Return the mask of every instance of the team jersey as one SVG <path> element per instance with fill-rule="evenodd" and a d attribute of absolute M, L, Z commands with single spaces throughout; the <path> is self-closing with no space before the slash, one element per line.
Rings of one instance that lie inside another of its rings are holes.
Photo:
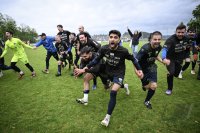
<path fill-rule="evenodd" d="M 58 32 L 57 36 L 58 35 L 60 35 L 62 41 L 66 43 L 69 43 L 69 36 L 71 33 L 69 31 L 65 30 L 62 31 L 64 32 Z"/>
<path fill-rule="evenodd" d="M 160 52 L 162 48 L 160 44 L 159 47 L 158 47 L 154 49 L 152 48 L 150 43 L 146 43 L 148 44 L 143 45 L 138 53 L 136 58 L 138 59 L 138 62 L 142 68 L 142 70 L 146 69 L 150 67 L 155 64 L 155 61 Z"/>
<path fill-rule="evenodd" d="M 185 37 L 182 38 L 184 39 L 179 40 L 176 35 L 175 33 L 174 35 L 173 35 L 167 39 L 163 47 L 164 51 L 162 54 L 162 58 L 165 58 L 165 55 L 167 59 L 169 59 L 181 61 L 185 58 L 186 47 L 188 44 L 188 39 Z M 166 54 L 165 52 L 166 50 Z"/>
<path fill-rule="evenodd" d="M 55 37 L 46 36 L 46 37 L 43 41 L 42 39 L 34 45 L 37 47 L 40 47 L 38 46 L 43 45 L 46 50 L 50 52 L 56 52 L 56 49 L 53 43 L 55 41 Z"/>
<path fill-rule="evenodd" d="M 24 48 L 25 47 L 32 49 L 32 47 L 26 44 L 19 39 L 17 38 L 10 38 L 12 39 L 8 39 L 5 43 L 5 48 L 1 56 L 1 57 L 5 57 L 4 56 L 7 52 L 8 49 L 10 49 L 14 52 L 14 56 L 20 58 L 24 57 L 25 56 L 26 56 Z"/>
<path fill-rule="evenodd" d="M 141 68 L 137 61 L 137 59 L 133 57 L 134 56 L 130 54 L 127 49 L 122 46 L 118 46 L 117 49 L 113 50 L 109 48 L 109 45 L 105 45 L 101 47 L 98 53 L 98 56 L 91 62 L 86 66 L 89 68 L 94 65 L 98 63 L 101 59 L 103 59 L 105 60 L 105 64 L 106 68 L 105 67 L 105 72 L 111 75 L 120 76 L 124 76 L 125 74 L 125 59 L 131 60 L 137 69 L 137 70 L 141 70 Z"/>
<path fill-rule="evenodd" d="M 60 52 L 68 52 L 68 48 L 69 49 L 62 40 L 60 43 L 56 42 L 55 46 L 59 55 L 62 53 Z"/>

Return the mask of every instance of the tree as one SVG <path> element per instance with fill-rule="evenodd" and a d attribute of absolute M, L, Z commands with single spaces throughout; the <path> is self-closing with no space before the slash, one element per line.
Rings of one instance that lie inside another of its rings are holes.
<path fill-rule="evenodd" d="M 199 34 L 200 32 L 200 5 L 198 5 L 193 11 L 192 13 L 193 17 L 192 19 L 191 17 L 191 19 L 188 23 L 187 25 L 191 28 L 197 29 L 196 30 Z"/>
<path fill-rule="evenodd" d="M 28 26 L 24 24 L 21 24 L 18 28 L 15 21 L 15 20 L 11 18 L 11 17 L 7 15 L 2 15 L 4 14 L 0 13 L 0 39 L 6 40 L 5 39 L 4 35 L 7 29 L 8 30 L 9 30 L 13 32 L 15 37 L 19 37 L 21 40 L 26 41 L 35 42 L 38 35 L 35 29 Z"/>

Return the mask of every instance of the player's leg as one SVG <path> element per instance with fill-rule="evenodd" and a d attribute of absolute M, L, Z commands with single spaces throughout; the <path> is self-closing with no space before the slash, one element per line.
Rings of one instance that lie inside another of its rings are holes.
<path fill-rule="evenodd" d="M 192 67 L 191 74 L 195 74 L 195 68 L 198 57 L 198 54 L 196 53 L 193 54 Z"/>
<path fill-rule="evenodd" d="M 90 73 L 86 73 L 84 76 L 83 80 L 85 81 L 83 82 L 84 90 L 83 91 L 84 97 L 80 99 L 76 99 L 77 102 L 81 104 L 87 105 L 88 103 L 88 97 L 90 85 L 90 80 L 94 79 L 95 76 L 94 75 Z"/>
<path fill-rule="evenodd" d="M 183 77 L 182 78 L 182 73 L 189 67 L 191 59 L 190 61 L 190 58 L 186 58 L 185 61 L 185 63 L 182 68 L 178 76 L 178 78 L 182 79 Z"/>
<path fill-rule="evenodd" d="M 59 59 L 57 63 L 58 63 L 58 70 L 56 76 L 56 77 L 61 76 L 61 69 L 62 59 Z"/>
<path fill-rule="evenodd" d="M 110 98 L 108 106 L 107 113 L 104 119 L 105 120 L 102 120 L 101 124 L 107 127 L 109 125 L 110 119 L 111 116 L 116 104 L 116 100 L 117 92 L 121 87 L 122 83 L 123 85 L 123 78 L 115 77 L 113 79 L 113 83 L 114 83 L 111 90 L 110 94 Z M 122 79 L 122 80 L 118 80 L 121 79 Z"/>
<path fill-rule="evenodd" d="M 49 61 L 52 55 L 51 52 L 47 51 L 46 60 L 45 58 L 46 63 L 46 67 L 43 71 L 42 69 L 42 72 L 48 74 L 49 72 Z"/>
<path fill-rule="evenodd" d="M 167 66 L 168 73 L 167 74 L 167 83 L 168 87 L 166 91 L 167 96 L 168 95 L 171 95 L 173 87 L 173 83 L 175 68 L 175 61 L 172 61 L 171 59 L 170 65 Z"/>

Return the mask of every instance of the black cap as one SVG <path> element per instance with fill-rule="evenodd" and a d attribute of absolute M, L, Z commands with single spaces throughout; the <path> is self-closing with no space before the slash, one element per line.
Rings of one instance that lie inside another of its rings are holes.
<path fill-rule="evenodd" d="M 44 33 L 41 34 L 41 35 L 38 36 L 46 36 L 46 34 Z"/>

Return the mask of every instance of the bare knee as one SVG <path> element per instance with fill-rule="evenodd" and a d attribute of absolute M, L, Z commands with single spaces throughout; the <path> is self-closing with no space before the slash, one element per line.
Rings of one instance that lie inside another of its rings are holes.
<path fill-rule="evenodd" d="M 155 90 L 157 87 L 157 83 L 155 82 L 151 82 L 150 84 L 150 88 L 153 90 Z"/>

